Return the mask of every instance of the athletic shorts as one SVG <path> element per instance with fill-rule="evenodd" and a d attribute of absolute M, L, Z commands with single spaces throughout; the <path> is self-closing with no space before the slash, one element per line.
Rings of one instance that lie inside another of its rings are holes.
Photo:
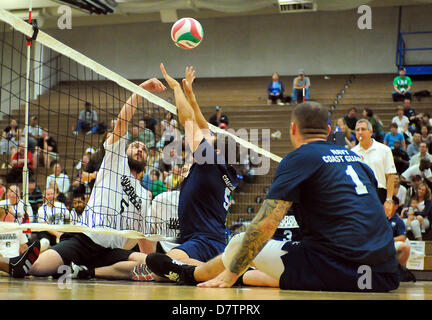
<path fill-rule="evenodd" d="M 400 280 L 400 276 L 397 270 L 393 273 L 380 273 L 372 271 L 371 289 L 364 289 L 360 288 L 359 284 L 363 283 L 363 279 L 359 279 L 366 273 L 359 269 L 360 264 L 346 261 L 333 257 L 304 246 L 302 242 L 286 242 L 281 246 L 281 250 L 286 254 L 281 253 L 281 258 L 284 268 L 280 278 L 280 289 L 303 290 L 338 291 L 361 292 L 365 291 L 380 292 L 387 292 L 398 288 Z"/>
<path fill-rule="evenodd" d="M 214 240 L 208 238 L 202 235 L 196 235 L 186 241 L 173 249 L 178 249 L 183 251 L 187 253 L 190 258 L 195 259 L 202 262 L 206 262 L 217 256 L 223 252 L 226 246 L 224 243 Z"/>
<path fill-rule="evenodd" d="M 51 248 L 57 252 L 62 258 L 64 264 L 68 265 L 72 262 L 79 265 L 84 265 L 91 268 L 95 268 L 105 266 L 109 266 L 121 261 L 127 261 L 129 257 L 135 251 L 117 248 L 115 249 L 103 247 L 95 243 L 88 237 L 84 234 L 80 233 L 63 233 L 58 244 Z"/>

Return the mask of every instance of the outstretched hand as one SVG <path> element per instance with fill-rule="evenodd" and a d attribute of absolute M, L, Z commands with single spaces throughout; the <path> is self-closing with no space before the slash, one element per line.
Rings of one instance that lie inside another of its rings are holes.
<path fill-rule="evenodd" d="M 168 84 L 170 88 L 174 89 L 175 88 L 180 85 L 176 80 L 169 75 L 167 73 L 163 64 L 162 62 L 160 65 L 160 68 L 164 77 Z"/>
<path fill-rule="evenodd" d="M 158 79 L 154 78 L 152 78 L 140 84 L 140 87 L 148 91 L 153 92 L 160 92 L 166 90 L 166 88 Z"/>
<path fill-rule="evenodd" d="M 190 67 L 186 67 L 185 74 L 185 79 L 182 80 L 184 91 L 189 95 L 193 93 L 192 88 L 192 84 L 195 78 L 195 71 L 192 66 Z"/>
<path fill-rule="evenodd" d="M 233 273 L 227 269 L 226 269 L 216 277 L 212 279 L 202 283 L 200 283 L 196 286 L 200 287 L 204 287 L 223 288 L 228 288 L 233 286 L 237 280 L 239 276 L 238 275 Z"/>

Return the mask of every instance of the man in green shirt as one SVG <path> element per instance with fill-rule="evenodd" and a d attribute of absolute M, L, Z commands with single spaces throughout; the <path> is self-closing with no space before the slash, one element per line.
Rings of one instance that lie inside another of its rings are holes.
<path fill-rule="evenodd" d="M 411 88 L 412 86 L 412 82 L 410 78 L 411 77 L 406 76 L 406 72 L 405 68 L 401 67 L 399 70 L 399 76 L 395 77 L 393 82 L 394 90 L 392 93 L 393 100 L 394 102 L 403 100 L 407 98 L 411 100 L 412 94 Z"/>

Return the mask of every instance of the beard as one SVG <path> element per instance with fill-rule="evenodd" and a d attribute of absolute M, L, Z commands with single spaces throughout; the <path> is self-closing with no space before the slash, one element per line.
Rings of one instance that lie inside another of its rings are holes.
<path fill-rule="evenodd" d="M 146 160 L 141 161 L 132 159 L 132 158 L 128 156 L 128 163 L 131 171 L 136 171 L 134 172 L 139 173 L 143 171 L 144 171 L 146 164 Z"/>

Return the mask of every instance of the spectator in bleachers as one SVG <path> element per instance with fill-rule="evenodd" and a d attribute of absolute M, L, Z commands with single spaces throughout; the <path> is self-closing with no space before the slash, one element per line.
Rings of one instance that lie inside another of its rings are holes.
<path fill-rule="evenodd" d="M 31 152 L 34 152 L 35 147 L 39 145 L 42 139 L 42 130 L 38 124 L 37 126 L 37 116 L 32 116 L 30 119 L 29 124 L 29 128 L 28 137 L 29 145 Z M 25 135 L 26 129 L 25 127 L 22 134 Z"/>
<path fill-rule="evenodd" d="M 96 151 L 92 148 L 90 147 L 86 149 L 84 155 L 87 155 L 88 159 L 91 159 L 92 156 L 95 152 Z M 88 162 L 83 166 L 82 159 L 76 164 L 75 168 L 78 172 L 80 170 L 84 170 Z"/>
<path fill-rule="evenodd" d="M 414 155 L 420 152 L 421 135 L 419 133 L 415 133 L 413 136 L 412 143 L 408 145 L 407 149 L 407 153 L 411 159 Z"/>
<path fill-rule="evenodd" d="M 370 122 L 372 126 L 373 133 L 372 137 L 377 141 L 381 143 L 383 143 L 384 137 L 384 132 L 382 124 L 380 120 L 376 117 L 371 109 L 367 108 L 366 107 L 363 111 L 363 118 L 367 119 Z"/>
<path fill-rule="evenodd" d="M 8 187 L 5 200 L 0 201 L 0 207 L 3 207 L 10 214 L 14 217 L 15 222 L 22 223 L 29 222 L 29 217 L 33 217 L 33 212 L 31 206 L 25 204 L 21 198 L 21 194 L 19 186 L 15 184 L 13 184 Z"/>
<path fill-rule="evenodd" d="M 171 190 L 175 189 L 179 186 L 180 178 L 181 180 L 180 171 L 180 166 L 177 164 L 175 164 L 172 168 L 169 175 L 166 177 L 165 182 L 164 180 L 167 190 Z"/>
<path fill-rule="evenodd" d="M 398 125 L 395 123 L 391 123 L 391 127 L 390 132 L 387 133 L 384 138 L 384 144 L 388 145 L 392 150 L 394 147 L 394 142 L 396 141 L 400 141 L 402 146 L 402 148 L 405 152 L 406 148 L 406 144 L 403 133 L 398 132 Z"/>
<path fill-rule="evenodd" d="M 407 203 L 412 199 L 413 199 L 416 193 L 417 188 L 419 184 L 423 182 L 423 178 L 419 175 L 413 175 L 411 179 L 407 185 L 406 180 L 404 183 L 408 186 L 407 188 L 407 192 L 406 203 Z"/>
<path fill-rule="evenodd" d="M 409 167 L 409 163 L 410 159 L 408 155 L 401 147 L 402 146 L 401 141 L 397 140 L 394 143 L 394 148 L 393 146 L 392 152 L 397 173 L 400 174 L 404 172 Z"/>
<path fill-rule="evenodd" d="M 98 129 L 98 116 L 95 110 L 92 110 L 92 104 L 89 102 L 85 102 L 85 109 L 80 112 L 77 124 L 73 132 L 73 133 L 76 137 L 81 130 L 87 131 L 87 135 L 96 133 Z"/>
<path fill-rule="evenodd" d="M 2 157 L 2 164 L 1 168 L 6 169 L 9 162 L 9 155 L 13 154 L 16 150 L 21 140 L 22 130 L 18 127 L 18 123 L 15 119 L 11 119 L 9 125 L 3 130 L 1 139 L 0 144 L 0 153 Z"/>
<path fill-rule="evenodd" d="M 138 124 L 139 131 L 139 135 L 140 135 L 142 140 L 147 147 L 150 148 L 154 146 L 155 144 L 155 137 L 154 133 L 150 129 L 146 128 L 146 124 L 144 120 L 140 120 Z"/>
<path fill-rule="evenodd" d="M 40 189 L 36 184 L 36 181 L 34 177 L 30 177 L 29 180 L 29 185 L 28 189 L 29 193 L 29 203 L 32 208 L 33 213 L 34 215 L 30 220 L 36 223 L 37 221 L 37 217 L 36 213 L 37 213 L 39 208 L 43 203 L 43 197 L 42 193 Z"/>
<path fill-rule="evenodd" d="M 62 172 L 62 168 L 60 163 L 57 161 L 53 161 L 51 164 L 51 169 L 53 173 L 47 177 L 46 184 L 46 189 L 50 188 L 50 184 L 53 180 L 57 184 L 59 192 L 65 194 L 69 191 L 70 183 L 69 177 L 64 173 Z"/>
<path fill-rule="evenodd" d="M 277 74 L 275 71 L 272 75 L 272 80 L 269 82 L 267 90 L 268 95 L 267 104 L 272 104 L 276 103 L 280 105 L 283 105 L 284 98 L 283 96 L 285 89 L 285 87 L 282 81 L 280 81 L 278 72 Z"/>
<path fill-rule="evenodd" d="M 414 212 L 414 219 L 410 223 L 410 227 L 415 239 L 421 242 L 422 238 L 422 233 L 425 233 L 430 226 L 429 218 L 431 213 L 432 207 L 432 202 L 430 198 L 431 194 L 430 189 L 427 184 L 423 182 L 419 184 L 414 200 L 416 200 L 416 203 L 412 203 L 412 206 L 418 210 Z"/>
<path fill-rule="evenodd" d="M 395 175 L 394 184 L 394 194 L 398 199 L 400 207 L 403 207 L 405 204 L 407 200 L 407 190 L 405 186 L 401 185 L 400 180 L 400 175 L 398 174 Z"/>
<path fill-rule="evenodd" d="M 351 107 L 348 112 L 344 117 L 344 119 L 347 125 L 350 130 L 355 130 L 355 126 L 358 120 L 356 116 L 357 112 L 357 110 L 355 107 Z"/>
<path fill-rule="evenodd" d="M 6 179 L 8 183 L 21 183 L 22 181 L 23 170 L 25 162 L 25 144 L 22 142 L 20 142 L 19 146 L 15 153 L 13 154 L 11 159 L 12 169 L 7 173 Z M 33 176 L 33 157 L 30 151 L 27 151 L 27 164 L 28 168 L 29 176 Z"/>
<path fill-rule="evenodd" d="M 356 140 L 355 133 L 351 131 L 351 130 L 347 125 L 344 119 L 345 118 L 340 118 L 338 119 L 337 120 L 337 124 L 335 129 L 335 133 L 340 132 L 344 134 L 345 142 L 345 146 L 350 149 L 354 147 L 356 144 Z"/>
<path fill-rule="evenodd" d="M 406 182 L 410 181 L 414 175 L 419 175 L 423 179 L 427 179 L 431 181 L 432 181 L 432 173 L 430 169 L 430 166 L 431 162 L 427 159 L 421 159 L 419 164 L 411 166 L 405 171 L 401 174 L 401 179 Z"/>
<path fill-rule="evenodd" d="M 86 154 L 84 154 L 81 161 L 81 169 L 77 170 L 74 181 L 72 182 L 71 191 L 74 195 L 89 193 L 91 192 L 90 188 L 88 185 L 89 179 L 89 175 L 84 174 L 84 168 L 86 168 L 90 160 L 89 156 Z"/>
<path fill-rule="evenodd" d="M 298 76 L 293 80 L 292 99 L 293 103 L 299 103 L 303 102 L 303 88 L 305 92 L 304 95 L 305 100 L 309 100 L 309 89 L 311 85 L 311 83 L 309 77 L 305 77 L 305 73 L 303 69 L 298 70 Z"/>
<path fill-rule="evenodd" d="M 68 224 L 70 221 L 70 212 L 62 202 L 56 201 L 57 195 L 54 189 L 49 188 L 45 190 L 44 199 L 44 203 L 38 210 L 38 223 L 53 224 L 57 225 L 64 224 Z M 34 233 L 35 239 L 33 240 L 39 239 L 41 243 L 41 252 L 49 248 L 49 246 L 53 246 L 58 243 L 62 232 L 57 231 L 53 230 L 43 231 Z"/>
<path fill-rule="evenodd" d="M 404 111 L 404 115 L 409 119 L 410 123 L 408 129 L 413 135 L 416 132 L 420 133 L 420 129 L 419 122 L 421 118 L 421 116 L 417 114 L 416 110 L 411 107 L 411 100 L 409 99 L 404 99 L 403 105 Z"/>
<path fill-rule="evenodd" d="M 429 113 L 424 113 L 423 116 L 421 123 L 421 126 L 427 126 L 429 130 L 429 132 L 432 128 L 432 120 Z"/>
<path fill-rule="evenodd" d="M 83 195 L 73 195 L 72 208 L 70 211 L 71 215 L 71 224 L 75 224 L 79 222 L 82 222 L 82 214 L 86 208 L 86 203 L 85 196 Z"/>
<path fill-rule="evenodd" d="M 128 134 L 127 140 L 128 138 L 129 142 L 136 141 L 141 141 L 140 138 L 142 138 L 139 134 L 139 128 L 137 126 L 133 126 Z"/>
<path fill-rule="evenodd" d="M 6 181 L 5 177 L 1 176 L 0 177 L 0 200 L 4 200 L 5 199 L 6 191 Z"/>
<path fill-rule="evenodd" d="M 45 167 L 48 168 L 50 167 L 51 161 L 59 161 L 59 155 L 58 151 L 57 142 L 55 138 L 49 135 L 48 131 L 42 130 L 42 144 L 36 147 L 34 157 L 35 159 L 34 164 L 35 168 L 39 166 L 41 161 Z"/>
<path fill-rule="evenodd" d="M 432 143 L 432 134 L 430 134 L 430 132 L 427 126 L 421 126 L 420 135 L 421 133 L 421 141 L 426 143 L 427 145 L 428 150 L 429 148 Z"/>
<path fill-rule="evenodd" d="M 160 177 L 161 173 L 157 170 L 153 169 L 150 173 L 150 179 L 151 183 L 150 185 L 151 189 L 147 189 L 152 192 L 152 195 L 153 199 L 158 195 L 162 193 L 167 191 L 167 187 L 165 185 L 160 179 Z"/>
<path fill-rule="evenodd" d="M 150 147 L 149 152 L 149 154 L 147 162 L 147 166 L 150 170 L 153 169 L 160 169 L 161 154 L 160 153 L 157 149 L 157 148 L 153 146 L 154 147 Z"/>
<path fill-rule="evenodd" d="M 144 116 L 139 120 L 143 120 L 145 123 L 145 127 L 149 129 L 153 132 L 156 141 L 159 141 L 161 137 L 160 134 L 160 129 L 158 121 L 152 114 L 150 114 L 149 110 L 145 110 L 144 112 Z"/>
<path fill-rule="evenodd" d="M 411 156 L 410 165 L 411 166 L 413 166 L 419 164 L 421 159 L 428 159 L 432 164 L 432 155 L 428 153 L 428 148 L 426 143 L 421 141 L 419 149 L 419 153 L 415 154 L 412 158 Z"/>
<path fill-rule="evenodd" d="M 224 123 L 227 125 L 229 125 L 229 119 L 227 115 L 222 113 L 222 107 L 218 106 L 216 106 L 215 109 L 215 114 L 212 115 L 209 119 L 209 123 L 217 127 L 218 127 L 220 123 Z"/>
<path fill-rule="evenodd" d="M 392 93 L 392 97 L 394 102 L 400 101 L 404 99 L 412 99 L 412 92 L 411 90 L 412 86 L 412 82 L 409 76 L 406 76 L 406 72 L 405 68 L 401 67 L 400 69 L 399 67 L 399 76 L 395 77 L 393 81 L 393 86 L 394 90 Z"/>
<path fill-rule="evenodd" d="M 402 220 L 396 212 L 401 205 L 398 198 L 395 196 L 393 196 L 393 204 L 392 215 L 388 219 L 389 224 L 392 229 L 395 245 L 396 252 L 399 263 L 405 268 L 410 254 L 410 245 L 407 243 L 405 243 L 406 237 L 406 229 L 404 221 Z"/>
<path fill-rule="evenodd" d="M 163 141 L 169 141 L 173 139 L 171 138 L 176 138 L 176 130 L 178 130 L 178 126 L 177 122 L 174 118 L 173 120 L 173 115 L 171 112 L 167 111 L 165 114 L 165 119 L 161 121 L 162 137 Z"/>
<path fill-rule="evenodd" d="M 404 115 L 404 110 L 403 106 L 399 106 L 397 110 L 397 115 L 394 117 L 393 118 L 391 122 L 394 123 L 396 123 L 398 127 L 398 132 L 404 134 L 408 131 L 409 133 L 408 128 L 410 122 L 408 118 Z"/>

